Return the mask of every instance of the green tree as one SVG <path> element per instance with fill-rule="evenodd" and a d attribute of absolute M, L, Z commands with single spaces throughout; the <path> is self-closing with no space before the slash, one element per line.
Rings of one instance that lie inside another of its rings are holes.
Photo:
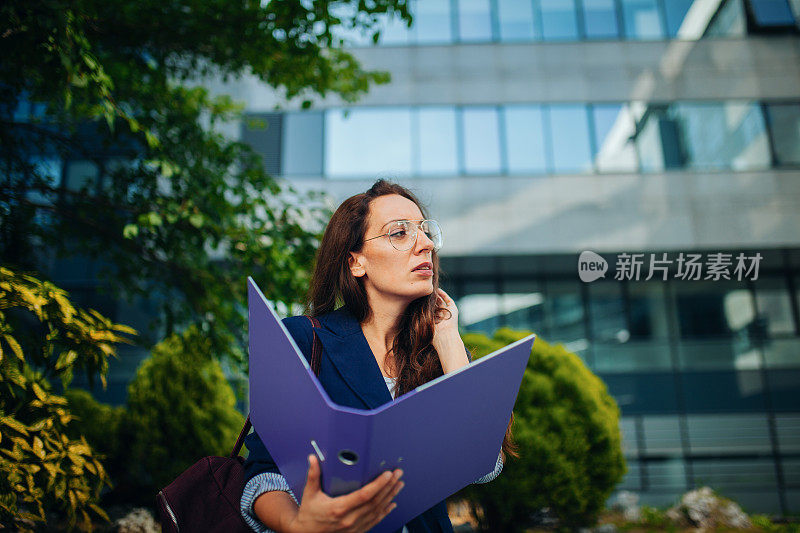
<path fill-rule="evenodd" d="M 406 0 L 332 1 L 133 0 L 105 2 L 94 0 L 55 0 L 47 2 L 9 0 L 0 4 L 0 195 L 0 255 L 9 263 L 27 269 L 39 267 L 36 259 L 44 252 L 87 255 L 99 260 L 110 289 L 124 295 L 158 296 L 168 335 L 193 322 L 214 341 L 217 353 L 244 361 L 246 277 L 251 274 L 270 298 L 289 304 L 305 291 L 319 231 L 328 214 L 319 195 L 298 193 L 268 177 L 258 157 L 246 146 L 222 136 L 218 127 L 238 117 L 239 109 L 228 97 L 214 97 L 196 83 L 203 75 L 225 80 L 250 74 L 307 107 L 312 96 L 337 95 L 346 101 L 356 100 L 373 84 L 389 81 L 386 73 L 363 70 L 335 36 L 335 28 L 358 28 L 377 37 L 378 16 L 410 18 Z M 51 162 L 69 160 L 91 161 L 103 178 L 64 186 L 56 182 Z"/>
<path fill-rule="evenodd" d="M 92 529 L 92 515 L 108 518 L 97 504 L 102 488 L 110 482 L 105 470 L 85 438 L 72 432 L 74 421 L 67 407 L 67 399 L 52 392 L 50 380 L 58 378 L 66 388 L 76 370 L 91 376 L 99 375 L 104 384 L 109 358 L 115 356 L 115 344 L 129 341 L 121 333 L 134 334 L 130 328 L 112 323 L 94 310 L 87 311 L 73 306 L 63 290 L 29 276 L 0 267 L 0 525 L 15 531 L 32 531 L 36 522 L 48 521 L 51 528 L 64 518 L 67 528 Z"/>
<path fill-rule="evenodd" d="M 605 384 L 586 367 L 577 355 L 567 351 L 562 345 L 551 345 L 537 337 L 528 363 L 514 410 L 515 420 L 513 429 L 520 455 L 518 459 L 508 458 L 499 477 L 486 485 L 471 485 L 460 492 L 473 506 L 483 529 L 490 531 L 522 531 L 535 511 L 548 507 L 556 514 L 562 527 L 593 525 L 616 484 L 620 481 L 626 470 L 621 444 L 618 405 L 608 393 Z M 464 342 L 478 358 L 531 333 L 500 328 L 491 339 L 481 334 L 464 334 Z"/>

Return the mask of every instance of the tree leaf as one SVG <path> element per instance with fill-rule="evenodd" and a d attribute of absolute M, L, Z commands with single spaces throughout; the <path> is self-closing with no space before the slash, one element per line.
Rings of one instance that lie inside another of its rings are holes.
<path fill-rule="evenodd" d="M 9 334 L 4 334 L 4 338 L 7 343 L 11 348 L 14 354 L 19 360 L 24 361 L 24 355 L 21 347 L 18 343 L 14 337 Z"/>

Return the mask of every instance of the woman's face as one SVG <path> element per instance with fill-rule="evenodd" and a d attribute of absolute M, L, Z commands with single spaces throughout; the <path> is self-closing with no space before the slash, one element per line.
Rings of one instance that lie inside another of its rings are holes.
<path fill-rule="evenodd" d="M 351 252 L 349 262 L 351 273 L 357 277 L 362 277 L 368 295 L 386 297 L 392 299 L 400 299 L 410 302 L 433 292 L 433 268 L 432 255 L 435 244 L 421 231 L 417 231 L 416 241 L 411 249 L 403 251 L 397 250 L 391 243 L 388 237 L 372 238 L 387 233 L 391 222 L 398 220 L 408 220 L 419 223 L 423 218 L 420 208 L 413 202 L 402 196 L 393 194 L 379 197 L 371 201 L 367 229 L 364 239 L 372 239 L 365 242 L 360 252 Z M 418 269 L 422 263 L 428 263 L 429 269 Z"/>

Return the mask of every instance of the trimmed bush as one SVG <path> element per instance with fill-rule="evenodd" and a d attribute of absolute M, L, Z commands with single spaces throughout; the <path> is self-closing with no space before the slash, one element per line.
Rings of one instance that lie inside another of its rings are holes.
<path fill-rule="evenodd" d="M 586 367 L 577 355 L 569 352 L 561 345 L 550 345 L 537 336 L 515 407 L 514 435 L 520 451 L 520 459 L 507 458 L 501 475 L 492 482 L 482 485 L 471 485 L 458 493 L 471 503 L 482 528 L 491 531 L 522 531 L 530 521 L 531 514 L 547 506 L 557 517 L 560 526 L 569 528 L 594 524 L 607 499 L 626 471 L 622 450 L 619 426 L 620 409 L 607 391 L 605 384 Z M 464 342 L 477 359 L 530 333 L 502 328 L 491 338 L 478 334 L 464 334 Z"/>
<path fill-rule="evenodd" d="M 68 389 L 64 394 L 68 402 L 68 409 L 74 418 L 70 428 L 70 435 L 76 436 L 83 435 L 93 450 L 101 455 L 102 461 L 112 480 L 116 480 L 124 464 L 126 452 L 122 449 L 121 443 L 124 439 L 121 433 L 125 420 L 126 413 L 124 407 L 116 407 L 98 402 L 88 391 L 81 389 Z"/>
<path fill-rule="evenodd" d="M 127 459 L 131 482 L 135 484 L 147 503 L 151 503 L 157 492 L 193 463 L 207 455 L 228 455 L 245 419 L 235 408 L 235 396 L 218 362 L 212 359 L 212 344 L 192 326 L 182 334 L 169 337 L 154 347 L 151 356 L 142 363 L 128 389 L 127 429 L 130 435 Z"/>

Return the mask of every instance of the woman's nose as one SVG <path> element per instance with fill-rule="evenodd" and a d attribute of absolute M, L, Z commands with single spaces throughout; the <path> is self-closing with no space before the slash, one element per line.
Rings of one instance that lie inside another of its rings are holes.
<path fill-rule="evenodd" d="M 424 231 L 418 229 L 416 239 L 416 245 L 419 250 L 433 250 L 434 246 L 433 242 L 427 235 Z"/>

